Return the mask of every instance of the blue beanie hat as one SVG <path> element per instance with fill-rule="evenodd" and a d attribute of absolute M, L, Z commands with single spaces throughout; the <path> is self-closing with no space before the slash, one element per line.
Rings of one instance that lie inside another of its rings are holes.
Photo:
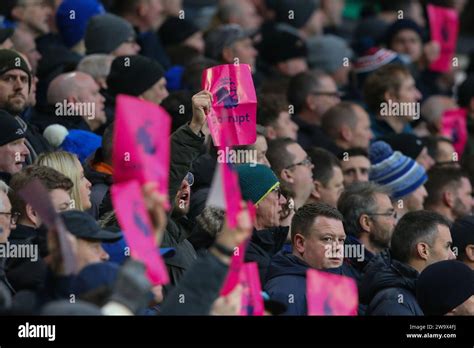
<path fill-rule="evenodd" d="M 236 168 L 239 178 L 239 184 L 243 199 L 247 201 L 249 200 L 256 204 L 260 203 L 271 191 L 279 185 L 278 179 L 272 170 L 267 166 L 260 164 L 243 164 L 236 166 Z"/>
<path fill-rule="evenodd" d="M 85 163 L 83 162 L 98 149 L 101 145 L 102 138 L 94 133 L 87 131 L 75 129 L 71 129 L 66 137 L 60 147 L 65 151 L 73 153 L 77 155 L 81 163 Z"/>
<path fill-rule="evenodd" d="M 394 38 L 400 31 L 405 30 L 411 30 L 415 32 L 419 35 L 421 41 L 423 41 L 423 31 L 421 27 L 417 23 L 410 19 L 401 19 L 396 21 L 387 28 L 385 35 L 385 42 L 386 46 L 390 48 L 392 42 Z"/>
<path fill-rule="evenodd" d="M 93 290 L 103 287 L 113 288 L 116 279 L 118 274 L 119 268 L 117 264 L 110 262 L 97 262 L 89 265 L 83 268 L 76 277 L 74 277 L 71 283 L 71 291 L 77 295 L 81 295 Z"/>
<path fill-rule="evenodd" d="M 97 0 L 64 0 L 59 7 L 56 14 L 56 22 L 59 32 L 66 47 L 70 48 L 74 46 L 84 38 L 87 24 L 90 18 L 96 15 L 104 14 L 105 10 L 102 4 Z"/>
<path fill-rule="evenodd" d="M 389 144 L 383 141 L 376 141 L 370 146 L 369 153 L 369 157 L 371 162 L 371 166 L 369 176 L 369 180 L 388 188 L 392 192 L 391 197 L 395 199 L 406 196 L 417 190 L 422 185 L 427 181 L 427 177 L 425 169 L 411 158 L 404 155 L 398 151 L 393 151 Z"/>

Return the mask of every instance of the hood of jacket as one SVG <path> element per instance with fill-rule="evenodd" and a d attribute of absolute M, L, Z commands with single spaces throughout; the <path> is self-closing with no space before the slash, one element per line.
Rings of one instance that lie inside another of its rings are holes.
<path fill-rule="evenodd" d="M 291 253 L 281 251 L 273 257 L 267 272 L 267 281 L 280 276 L 286 276 L 290 275 L 297 276 L 306 277 L 306 272 L 310 267 L 307 263 Z"/>
<path fill-rule="evenodd" d="M 379 291 L 389 288 L 402 288 L 414 293 L 416 289 L 416 283 L 419 273 L 414 269 L 408 265 L 400 262 L 391 257 L 389 250 L 386 250 L 373 257 L 366 267 L 364 276 L 363 276 L 360 287 L 360 296 L 362 303 L 368 304 Z"/>

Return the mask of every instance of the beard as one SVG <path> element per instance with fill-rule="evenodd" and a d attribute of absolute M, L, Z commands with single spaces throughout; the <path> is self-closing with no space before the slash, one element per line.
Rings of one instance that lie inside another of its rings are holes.
<path fill-rule="evenodd" d="M 469 207 L 466 207 L 459 198 L 456 198 L 454 204 L 453 209 L 452 209 L 454 214 L 456 218 L 460 218 L 464 216 L 472 214 L 471 213 L 471 210 L 470 212 Z"/>
<path fill-rule="evenodd" d="M 384 249 L 390 247 L 390 245 L 391 235 L 393 231 L 390 231 L 384 230 L 384 228 L 380 226 L 376 226 L 376 230 L 375 230 L 371 233 L 369 233 L 369 239 L 371 244 L 376 247 L 380 249 Z"/>
<path fill-rule="evenodd" d="M 4 105 L 0 105 L 0 107 L 8 112 L 13 115 L 16 116 L 20 114 L 25 110 L 27 102 L 27 99 L 23 99 L 23 101 L 21 102 L 14 102 L 10 99 L 6 101 Z"/>

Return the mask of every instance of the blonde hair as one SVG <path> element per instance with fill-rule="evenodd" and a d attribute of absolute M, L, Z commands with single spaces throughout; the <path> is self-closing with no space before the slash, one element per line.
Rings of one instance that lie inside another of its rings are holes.
<path fill-rule="evenodd" d="M 77 163 L 80 163 L 76 155 L 65 151 L 56 151 L 58 152 L 43 153 L 37 157 L 36 164 L 53 168 L 69 178 L 73 183 L 73 187 L 71 191 L 71 197 L 74 203 L 73 208 L 83 211 L 85 202 L 82 202 L 80 193 L 81 177 L 80 169 L 78 168 Z"/>

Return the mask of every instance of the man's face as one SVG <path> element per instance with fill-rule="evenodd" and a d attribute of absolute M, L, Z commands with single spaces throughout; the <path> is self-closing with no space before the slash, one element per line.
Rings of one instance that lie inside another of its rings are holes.
<path fill-rule="evenodd" d="M 9 38 L 7 38 L 4 42 L 0 44 L 0 49 L 13 49 L 14 46 L 12 40 Z"/>
<path fill-rule="evenodd" d="M 357 105 L 353 106 L 355 112 L 357 116 L 357 123 L 355 127 L 352 131 L 352 138 L 350 142 L 350 147 L 360 147 L 366 149 L 369 147 L 370 141 L 373 137 L 369 116 L 365 110 L 361 107 Z"/>
<path fill-rule="evenodd" d="M 0 192 L 0 243 L 5 244 L 7 241 L 12 229 L 16 228 L 16 225 L 11 225 L 11 205 L 8 196 L 4 192 Z"/>
<path fill-rule="evenodd" d="M 372 223 L 369 235 L 369 239 L 372 244 L 378 247 L 383 249 L 389 247 L 392 234 L 397 221 L 393 207 L 390 199 L 388 195 L 380 193 L 376 193 L 374 197 L 376 202 L 377 210 L 376 215 L 372 215 L 370 216 Z"/>
<path fill-rule="evenodd" d="M 142 0 L 143 5 L 142 6 L 142 16 L 143 22 L 148 30 L 157 30 L 160 24 L 160 18 L 162 14 L 164 9 L 161 0 Z"/>
<path fill-rule="evenodd" d="M 241 13 L 242 11 L 242 15 L 239 19 L 239 23 L 241 27 L 245 30 L 249 30 L 250 31 L 258 29 L 262 23 L 262 19 L 259 15 L 256 9 L 254 4 L 249 0 L 242 0 L 238 2 L 240 9 Z"/>
<path fill-rule="evenodd" d="M 261 135 L 257 135 L 257 138 L 255 144 L 255 149 L 257 152 L 257 163 L 265 165 L 269 167 L 270 167 L 270 164 L 266 156 L 266 155 L 268 148 L 267 142 L 265 137 Z"/>
<path fill-rule="evenodd" d="M 18 20 L 26 25 L 27 28 L 38 36 L 43 35 L 49 33 L 50 30 L 48 22 L 49 22 L 49 18 L 52 14 L 52 9 L 47 4 L 45 0 L 24 0 L 22 4 L 17 6 L 18 12 Z M 15 8 L 14 11 L 15 14 Z"/>
<path fill-rule="evenodd" d="M 427 196 L 427 192 L 423 184 L 418 189 L 406 197 L 404 199 L 404 204 L 406 205 L 406 209 L 408 212 L 415 211 L 423 210 L 423 207 L 424 201 Z M 395 204 L 397 204 L 396 201 Z"/>
<path fill-rule="evenodd" d="M 455 315 L 460 316 L 474 316 L 474 295 L 470 296 L 467 300 L 457 307 L 456 308 Z"/>
<path fill-rule="evenodd" d="M 444 141 L 440 141 L 437 146 L 437 150 L 438 150 L 436 159 L 434 160 L 438 163 L 442 163 L 453 162 L 455 150 L 452 144 L 448 142 Z"/>
<path fill-rule="evenodd" d="M 108 260 L 109 256 L 106 251 L 102 247 L 101 242 L 97 241 L 89 241 L 81 238 L 77 238 L 77 256 L 79 271 L 85 267 L 91 264 L 100 262 L 104 262 Z"/>
<path fill-rule="evenodd" d="M 274 227 L 280 226 L 280 215 L 283 206 L 286 202 L 285 198 L 280 192 L 280 188 L 278 187 L 271 192 L 257 205 L 256 216 L 257 224 L 263 229 Z"/>
<path fill-rule="evenodd" d="M 71 199 L 70 194 L 66 191 L 62 189 L 55 189 L 49 192 L 49 194 L 55 211 L 59 213 L 71 209 Z"/>
<path fill-rule="evenodd" d="M 145 100 L 149 101 L 157 105 L 160 105 L 164 99 L 168 97 L 169 93 L 166 87 L 166 79 L 163 77 L 149 89 L 142 94 L 142 98 Z"/>
<path fill-rule="evenodd" d="M 423 166 L 427 172 L 431 167 L 433 167 L 435 163 L 435 162 L 428 152 L 427 147 L 426 148 L 425 146 L 416 159 L 416 162 Z"/>
<path fill-rule="evenodd" d="M 339 103 L 341 101 L 340 98 L 336 83 L 330 76 L 326 76 L 320 79 L 320 86 L 316 90 L 311 93 L 314 99 L 314 112 L 318 115 L 322 115 L 332 107 Z"/>
<path fill-rule="evenodd" d="M 186 46 L 193 48 L 199 52 L 200 54 L 204 54 L 205 48 L 205 42 L 203 38 L 203 35 L 201 31 L 198 31 L 185 40 L 183 44 Z"/>
<path fill-rule="evenodd" d="M 295 248 L 302 256 L 303 260 L 313 268 L 316 269 L 323 269 L 336 268 L 341 266 L 343 261 L 343 249 L 344 241 L 346 237 L 343 226 L 342 221 L 322 216 L 318 216 L 315 220 L 310 230 L 310 234 L 308 238 L 304 238 L 303 242 L 295 244 Z"/>
<path fill-rule="evenodd" d="M 396 102 L 405 103 L 414 103 L 419 101 L 422 97 L 420 91 L 416 88 L 415 81 L 411 75 L 404 75 L 400 77 L 402 78 L 402 82 L 399 90 L 397 94 L 397 98 Z M 402 115 L 407 116 L 413 117 L 416 115 Z"/>
<path fill-rule="evenodd" d="M 18 45 L 16 48 L 16 50 L 24 54 L 30 64 L 30 69 L 34 74 L 37 71 L 38 63 L 42 57 L 38 50 L 37 51 L 37 46 L 34 37 L 31 33 L 27 32 L 22 32 L 22 33 L 14 35 L 18 35 Z"/>
<path fill-rule="evenodd" d="M 6 172 L 10 174 L 14 174 L 18 172 L 22 169 L 27 157 L 30 153 L 25 143 L 25 139 L 21 138 L 7 144 L 0 146 L 0 171 Z"/>
<path fill-rule="evenodd" d="M 17 115 L 24 111 L 29 97 L 28 74 L 22 70 L 17 69 L 13 69 L 0 76 L 0 108 L 7 110 L 13 115 Z"/>
<path fill-rule="evenodd" d="M 308 70 L 307 60 L 303 57 L 296 57 L 298 58 L 293 58 L 285 61 L 278 64 L 280 72 L 284 75 L 290 77 L 294 76 L 300 73 L 304 72 Z"/>
<path fill-rule="evenodd" d="M 438 229 L 435 240 L 433 244 L 430 248 L 426 267 L 436 262 L 447 260 L 451 260 L 456 258 L 451 248 L 452 246 L 452 240 L 450 230 L 447 226 L 442 225 L 438 225 L 437 229 Z"/>
<path fill-rule="evenodd" d="M 297 139 L 297 133 L 299 128 L 297 124 L 293 122 L 290 115 L 288 111 L 281 111 L 278 118 L 273 127 L 275 131 L 277 138 L 289 138 L 296 141 Z"/>
<path fill-rule="evenodd" d="M 358 182 L 369 182 L 369 173 L 371 164 L 368 158 L 364 156 L 349 156 L 346 161 L 344 160 L 340 161 L 342 169 L 344 180 L 344 186 L 348 186 L 353 183 Z"/>
<path fill-rule="evenodd" d="M 291 182 L 288 182 L 294 195 L 297 200 L 306 201 L 309 197 L 313 189 L 313 174 L 312 170 L 314 165 L 309 163 L 305 164 L 301 163 L 307 159 L 308 159 L 308 155 L 299 144 L 296 143 L 288 145 L 287 150 L 293 160 L 291 168 L 285 170 L 291 171 Z"/>
<path fill-rule="evenodd" d="M 321 201 L 333 207 L 337 207 L 337 202 L 344 189 L 344 180 L 341 168 L 337 167 L 333 167 L 333 174 L 331 178 L 325 186 L 321 185 L 320 195 L 321 197 Z"/>
<path fill-rule="evenodd" d="M 473 203 L 472 192 L 472 187 L 470 181 L 465 177 L 461 178 L 459 189 L 458 187 L 455 193 L 456 195 L 454 205 L 452 209 L 453 213 L 456 218 L 460 218 L 464 216 L 472 214 Z"/>
<path fill-rule="evenodd" d="M 412 62 L 418 62 L 422 55 L 422 43 L 421 39 L 418 34 L 414 31 L 409 29 L 405 29 L 398 32 L 395 36 L 392 41 L 391 49 L 392 49 L 398 53 L 405 54 L 410 57 Z"/>
<path fill-rule="evenodd" d="M 139 52 L 141 48 L 140 47 L 132 37 L 128 41 L 124 42 L 120 45 L 113 51 L 109 54 L 115 57 L 124 56 L 130 56 L 137 55 Z"/>
<path fill-rule="evenodd" d="M 256 58 L 258 54 L 257 50 L 254 48 L 252 40 L 249 38 L 245 38 L 234 43 L 232 47 L 233 57 L 239 59 L 239 63 L 244 64 L 249 64 L 254 70 L 255 66 Z M 227 63 L 234 63 L 233 61 Z"/>
<path fill-rule="evenodd" d="M 78 98 L 80 103 L 87 103 L 94 104 L 94 115 L 84 115 L 89 118 L 93 117 L 92 118 L 98 121 L 102 124 L 106 123 L 105 106 L 105 98 L 101 95 L 99 86 L 92 77 L 85 75 L 81 82 L 81 88 L 79 92 Z"/>

